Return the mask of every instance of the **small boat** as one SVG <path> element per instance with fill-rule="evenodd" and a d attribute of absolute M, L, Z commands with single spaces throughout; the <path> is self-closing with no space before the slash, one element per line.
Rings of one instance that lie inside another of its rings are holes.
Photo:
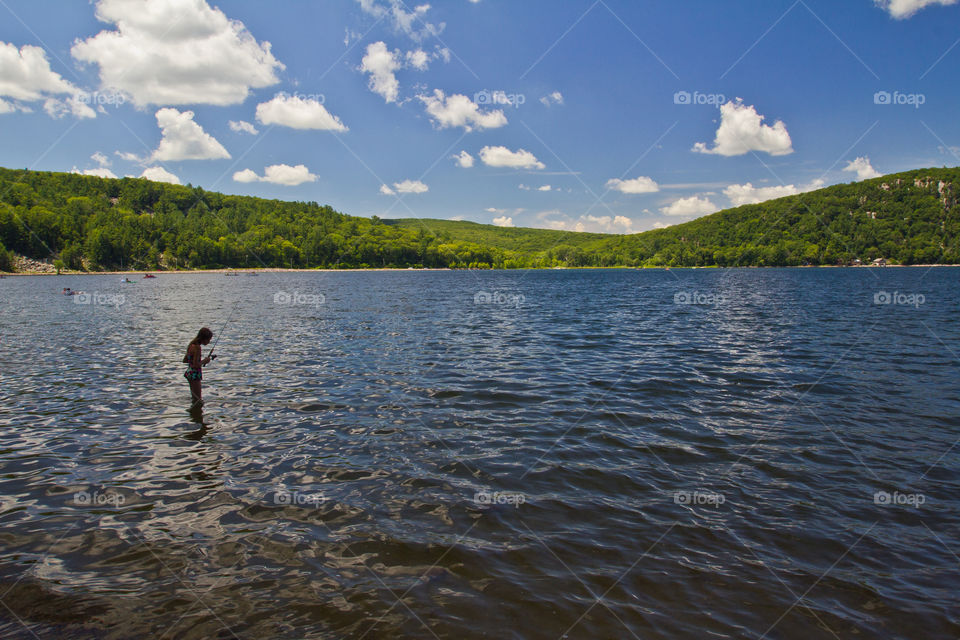
<path fill-rule="evenodd" d="M 121 283 L 133 283 L 133 281 L 128 278 L 125 277 L 120 280 Z"/>
<path fill-rule="evenodd" d="M 228 276 L 239 276 L 239 273 L 235 272 L 227 272 L 223 275 Z"/>
<path fill-rule="evenodd" d="M 144 274 L 143 277 L 145 279 L 149 279 L 156 278 L 156 276 L 152 274 L 146 273 L 148 274 Z"/>

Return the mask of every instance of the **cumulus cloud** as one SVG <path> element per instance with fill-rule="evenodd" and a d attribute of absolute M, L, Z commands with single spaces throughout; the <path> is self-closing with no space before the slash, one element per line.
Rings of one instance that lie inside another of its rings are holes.
<path fill-rule="evenodd" d="M 138 105 L 214 104 L 223 106 L 241 103 L 248 97 L 250 90 L 274 85 L 279 81 L 275 72 L 284 69 L 284 65 L 275 59 L 268 42 L 259 43 L 241 22 L 227 18 L 219 9 L 210 7 L 206 0 L 98 0 L 95 16 L 102 22 L 114 24 L 117 30 L 104 30 L 92 37 L 74 44 L 70 52 L 77 60 L 98 65 L 102 88 L 117 90 L 128 96 Z"/>
<path fill-rule="evenodd" d="M 409 51 L 405 54 L 407 66 L 411 67 L 418 70 L 423 71 L 428 68 L 431 56 L 421 49 L 416 49 L 418 50 Z"/>
<path fill-rule="evenodd" d="M 429 191 L 429 187 L 421 181 L 406 180 L 392 184 L 393 188 L 383 183 L 380 188 L 380 193 L 384 195 L 396 195 L 397 193 L 408 194 L 421 194 Z"/>
<path fill-rule="evenodd" d="M 1 99 L 8 98 L 16 101 L 29 102 L 44 100 L 43 108 L 51 117 L 58 118 L 71 114 L 79 118 L 96 118 L 96 113 L 83 101 L 84 93 L 51 69 L 45 51 L 38 46 L 26 45 L 19 49 L 14 45 L 0 41 L 0 109 L 0 113 L 11 113 L 15 111 L 30 112 L 29 108 Z M 60 99 L 54 96 L 67 94 L 68 98 Z"/>
<path fill-rule="evenodd" d="M 540 187 L 537 190 L 541 192 L 548 192 L 552 190 L 552 189 L 551 185 L 544 185 Z"/>
<path fill-rule="evenodd" d="M 231 154 L 213 137 L 204 131 L 202 127 L 193 120 L 195 114 L 191 111 L 181 112 L 174 108 L 163 108 L 156 112 L 157 121 L 162 133 L 162 139 L 158 147 L 147 160 L 160 162 L 189 160 L 229 159 Z"/>
<path fill-rule="evenodd" d="M 595 216 L 588 214 L 581 217 L 578 223 L 581 227 L 577 230 L 583 231 L 585 230 L 598 231 L 606 233 L 632 233 L 633 222 L 629 217 L 619 215 L 613 216 Z"/>
<path fill-rule="evenodd" d="M 470 168 L 474 166 L 474 160 L 473 156 L 463 149 L 459 154 L 452 156 L 458 166 L 462 168 Z"/>
<path fill-rule="evenodd" d="M 417 98 L 425 105 L 426 111 L 433 121 L 436 127 L 440 129 L 451 127 L 461 127 L 470 132 L 475 128 L 484 129 L 501 127 L 507 124 L 507 119 L 502 110 L 486 111 L 480 111 L 479 106 L 466 96 L 457 94 L 447 97 L 442 90 L 436 89 L 432 95 L 421 95 Z"/>
<path fill-rule="evenodd" d="M 91 159 L 95 162 L 101 167 L 106 167 L 110 166 L 111 162 L 109 158 L 104 154 L 98 151 L 91 155 Z"/>
<path fill-rule="evenodd" d="M 118 178 L 110 169 L 103 167 L 91 169 L 78 170 L 75 166 L 70 173 L 99 177 L 102 178 Z"/>
<path fill-rule="evenodd" d="M 536 158 L 533 153 L 520 148 L 516 151 L 512 151 L 503 146 L 486 146 L 481 149 L 479 155 L 483 163 L 492 167 L 501 167 L 527 169 L 544 169 L 545 165 Z"/>
<path fill-rule="evenodd" d="M 940 5 L 947 6 L 956 4 L 959 0 L 875 0 L 875 4 L 880 7 L 889 12 L 891 16 L 897 19 L 905 19 L 910 17 L 922 9 L 932 5 Z"/>
<path fill-rule="evenodd" d="M 658 184 L 649 177 L 640 176 L 636 178 L 627 180 L 615 179 L 610 179 L 606 184 L 606 189 L 619 191 L 625 194 L 641 194 L 658 192 L 660 188 Z"/>
<path fill-rule="evenodd" d="M 229 126 L 232 131 L 239 133 L 246 133 L 252 135 L 258 134 L 259 132 L 253 124 L 245 121 L 229 121 Z"/>
<path fill-rule="evenodd" d="M 562 94 L 558 90 L 540 98 L 540 102 L 546 106 L 549 107 L 555 104 L 560 105 L 564 104 L 564 99 Z"/>
<path fill-rule="evenodd" d="M 308 182 L 315 182 L 319 177 L 312 174 L 304 164 L 293 166 L 282 164 L 267 166 L 262 177 L 249 168 L 234 173 L 233 177 L 234 181 L 244 183 L 263 182 L 285 186 L 296 186 Z"/>
<path fill-rule="evenodd" d="M 778 120 L 771 126 L 762 124 L 765 116 L 758 114 L 754 106 L 743 104 L 741 100 L 727 102 L 721 109 L 721 123 L 717 131 L 713 149 L 708 148 L 704 142 L 697 142 L 692 150 L 699 153 L 727 156 L 736 156 L 743 155 L 751 151 L 763 151 L 775 156 L 785 155 L 793 153 L 792 143 L 785 124 Z"/>
<path fill-rule="evenodd" d="M 697 216 L 704 215 L 716 212 L 719 209 L 707 198 L 701 198 L 697 196 L 692 196 L 687 198 L 680 198 L 669 205 L 661 208 L 661 213 L 671 216 Z"/>
<path fill-rule="evenodd" d="M 512 217 L 504 216 L 493 218 L 493 224 L 499 227 L 514 227 L 514 225 Z"/>
<path fill-rule="evenodd" d="M 431 36 L 439 35 L 446 26 L 442 23 L 436 25 L 426 22 L 425 17 L 431 7 L 428 3 L 415 6 L 412 10 L 401 0 L 388 0 L 382 4 L 376 0 L 357 0 L 362 10 L 375 18 L 389 20 L 394 29 L 418 41 Z"/>
<path fill-rule="evenodd" d="M 398 59 L 399 53 L 388 50 L 384 42 L 380 41 L 368 45 L 360 67 L 361 71 L 370 74 L 369 86 L 371 90 L 384 98 L 385 102 L 389 103 L 397 101 L 399 90 L 399 83 L 394 73 L 402 66 Z"/>
<path fill-rule="evenodd" d="M 732 206 L 739 206 L 749 204 L 754 204 L 777 198 L 794 195 L 800 192 L 794 185 L 790 185 L 763 187 L 755 187 L 749 182 L 742 185 L 734 184 L 724 188 L 723 193 L 730 199 Z"/>
<path fill-rule="evenodd" d="M 258 105 L 256 111 L 256 120 L 262 124 L 267 125 L 274 124 L 304 130 L 327 130 L 343 132 L 349 130 L 339 118 L 329 113 L 323 104 L 313 98 L 305 98 L 298 96 L 293 96 L 283 93 L 278 93 L 272 100 Z"/>
<path fill-rule="evenodd" d="M 68 114 L 78 118 L 96 118 L 96 112 L 88 105 L 83 100 L 79 94 L 62 99 L 50 98 L 45 100 L 43 107 L 45 112 L 51 117 L 59 120 Z"/>
<path fill-rule="evenodd" d="M 404 181 L 396 183 L 393 186 L 397 193 L 416 194 L 421 194 L 429 191 L 429 187 L 421 181 L 405 180 Z"/>
<path fill-rule="evenodd" d="M 158 166 L 154 166 L 145 169 L 140 177 L 156 182 L 162 182 L 174 184 L 181 184 L 178 177 L 163 168 Z"/>
<path fill-rule="evenodd" d="M 558 210 L 539 212 L 536 217 L 538 227 L 556 230 L 595 233 L 627 234 L 635 232 L 633 220 L 626 216 L 619 215 L 603 216 L 597 216 L 589 214 L 582 215 L 577 218 L 573 218 Z"/>
<path fill-rule="evenodd" d="M 858 181 L 879 177 L 883 174 L 875 170 L 872 166 L 868 156 L 858 157 L 847 165 L 843 170 L 846 172 L 856 172 Z"/>

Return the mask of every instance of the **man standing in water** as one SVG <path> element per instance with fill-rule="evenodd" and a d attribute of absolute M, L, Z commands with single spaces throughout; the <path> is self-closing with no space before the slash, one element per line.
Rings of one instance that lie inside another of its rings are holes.
<path fill-rule="evenodd" d="M 193 406 L 199 406 L 203 404 L 202 395 L 202 367 L 218 356 L 212 355 L 202 359 L 202 345 L 208 345 L 213 335 L 209 328 L 203 327 L 189 344 L 183 360 L 189 367 L 183 374 L 189 384 L 192 396 Z"/>

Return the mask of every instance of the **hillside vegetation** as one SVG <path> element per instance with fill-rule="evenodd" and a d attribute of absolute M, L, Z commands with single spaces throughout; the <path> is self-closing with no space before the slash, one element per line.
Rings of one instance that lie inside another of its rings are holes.
<path fill-rule="evenodd" d="M 831 265 L 882 258 L 901 264 L 960 263 L 960 211 L 957 199 L 960 169 L 922 169 L 731 209 L 669 228 L 622 236 L 494 226 L 442 220 L 355 218 L 314 202 L 288 202 L 208 192 L 198 187 L 154 183 L 143 179 L 105 179 L 74 174 L 0 169 L 0 270 L 10 270 L 15 253 L 34 259 L 53 261 L 73 269 L 168 269 L 193 268 L 314 267 L 362 268 L 386 267 L 517 268 L 645 266 L 748 266 Z"/>

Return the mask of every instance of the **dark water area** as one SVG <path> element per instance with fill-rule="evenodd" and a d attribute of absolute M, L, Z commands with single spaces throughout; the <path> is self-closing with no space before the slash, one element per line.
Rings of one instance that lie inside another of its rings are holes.
<path fill-rule="evenodd" d="M 16 277 L 0 282 L 0 638 L 332 639 L 337 638 L 960 638 L 960 268 L 268 273 L 259 275 L 169 274 L 121 285 L 119 276 Z M 188 342 L 204 324 L 221 334 L 217 360 L 204 370 L 204 409 L 192 412 L 181 360 Z M 82 298 L 60 295 L 66 285 L 87 292 Z"/>

